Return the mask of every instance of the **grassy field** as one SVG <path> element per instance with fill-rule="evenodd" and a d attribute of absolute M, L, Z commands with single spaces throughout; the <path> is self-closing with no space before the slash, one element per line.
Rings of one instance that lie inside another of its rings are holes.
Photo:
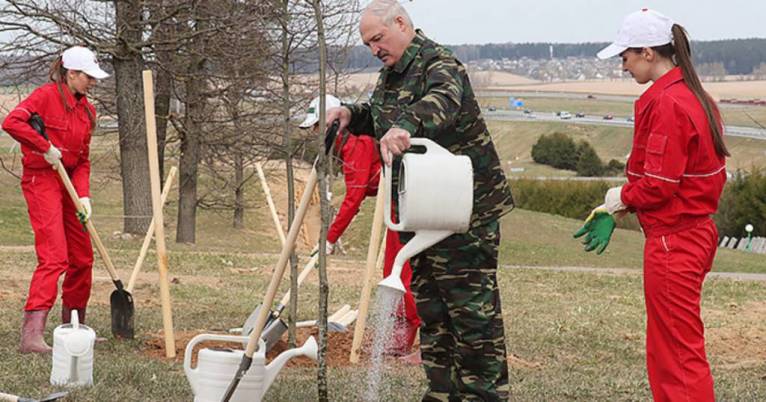
<path fill-rule="evenodd" d="M 650 399 L 644 367 L 644 315 L 641 284 L 642 234 L 618 229 L 607 251 L 601 256 L 585 253 L 578 241 L 571 238 L 580 221 L 517 209 L 503 219 L 499 274 L 514 401 L 630 401 Z M 179 341 L 198 333 L 221 332 L 239 326 L 263 296 L 280 246 L 260 188 L 253 183 L 245 192 L 257 207 L 246 210 L 245 229 L 231 229 L 231 213 L 202 210 L 198 216 L 196 245 L 174 244 L 177 200 L 171 195 L 166 214 L 174 326 Z M 161 323 L 155 254 L 150 251 L 135 291 L 137 338 L 129 342 L 110 339 L 108 298 L 113 288 L 99 260 L 94 268 L 94 285 L 87 322 L 109 340 L 96 346 L 95 386 L 74 391 L 67 401 L 187 401 L 193 398 L 182 368 L 182 354 L 172 361 L 160 357 Z M 702 313 L 707 326 L 707 343 L 719 401 L 766 401 L 766 321 L 766 283 L 713 279 L 706 281 Z M 51 366 L 50 357 L 19 355 L 16 350 L 23 303 L 36 261 L 24 202 L 16 178 L 0 170 L 0 275 L 4 282 L 0 294 L 0 391 L 39 397 L 55 390 L 48 382 Z M 630 131 L 623 129 L 526 122 L 489 123 L 505 164 L 530 167 L 526 173 L 559 175 L 563 173 L 534 166 L 529 159 L 529 149 L 540 134 L 561 130 L 592 142 L 602 159 L 623 158 L 629 146 Z M 115 173 L 115 146 L 101 137 L 94 144 L 94 220 L 124 281 L 128 278 L 142 239 L 117 237 L 122 225 L 121 188 Z M 330 310 L 334 311 L 344 304 L 358 305 L 373 202 L 367 202 L 343 238 L 348 255 L 332 257 L 328 268 L 330 284 Z M 267 402 L 316 400 L 316 369 L 304 367 L 285 367 L 266 397 Z M 417 401 L 426 388 L 422 369 L 389 362 L 380 401 Z M 364 397 L 367 365 L 338 365 L 328 368 L 331 401 L 359 401 Z M 713 271 L 765 273 L 763 256 L 720 249 Z M 318 281 L 312 274 L 300 290 L 299 320 L 317 317 Z M 734 143 L 737 152 L 757 160 L 760 143 Z M 576 267 L 603 269 L 594 273 L 559 272 L 533 268 Z M 11 167 L 15 156 L 8 152 L 10 140 L 0 137 L 0 157 Z M 49 342 L 60 313 L 58 303 L 51 314 L 46 335 Z M 615 274 L 608 268 L 625 268 L 629 273 Z M 310 247 L 300 244 L 303 261 Z"/>
<path fill-rule="evenodd" d="M 575 141 L 584 140 L 590 143 L 604 163 L 613 158 L 625 163 L 632 144 L 632 129 L 619 127 L 571 124 L 564 122 L 512 121 L 488 121 L 488 127 L 494 138 L 499 154 L 505 162 L 505 167 L 510 176 L 523 176 L 527 177 L 544 176 L 574 176 L 575 172 L 556 169 L 535 163 L 531 156 L 531 149 L 541 135 L 550 134 L 557 132 L 564 133 L 572 137 Z M 741 169 L 748 170 L 754 166 L 766 166 L 766 141 L 747 138 L 728 137 L 725 142 L 732 156 L 727 159 L 727 170 L 734 171 Z M 523 173 L 511 172 L 509 168 L 525 168 Z"/>
<path fill-rule="evenodd" d="M 539 112 L 555 112 L 566 110 L 573 114 L 579 112 L 589 115 L 603 116 L 611 113 L 616 118 L 625 118 L 634 114 L 633 103 L 598 99 L 574 99 L 535 97 L 524 98 L 523 95 L 518 97 L 525 101 L 524 108 Z M 766 126 L 766 107 L 760 106 L 728 105 L 722 105 L 721 110 L 725 123 L 734 126 L 753 127 L 757 128 Z M 483 107 L 493 106 L 499 109 L 508 109 L 508 101 L 507 97 L 482 97 L 479 104 Z"/>

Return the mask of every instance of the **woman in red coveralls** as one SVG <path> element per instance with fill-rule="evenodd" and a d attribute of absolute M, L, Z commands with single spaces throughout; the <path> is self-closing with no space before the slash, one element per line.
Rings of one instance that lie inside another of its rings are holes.
<path fill-rule="evenodd" d="M 335 244 L 357 214 L 364 199 L 377 195 L 381 165 L 379 153 L 373 137 L 364 135 L 351 135 L 346 133 L 337 137 L 333 152 L 342 162 L 346 191 L 342 204 L 328 230 L 326 253 L 333 254 Z M 403 311 L 399 311 L 392 342 L 387 347 L 387 353 L 399 356 L 409 353 L 415 339 L 420 323 L 414 299 L 409 287 L 413 274 L 408 261 L 403 268 L 401 278 L 406 288 L 403 303 Z M 397 232 L 387 230 L 383 277 L 390 275 L 396 255 L 402 246 Z M 305 119 L 299 127 L 318 129 L 319 97 L 311 102 Z M 342 104 L 336 97 L 329 95 L 326 98 L 326 108 L 338 107 Z"/>
<path fill-rule="evenodd" d="M 625 70 L 639 83 L 654 82 L 635 103 L 635 128 L 632 149 L 626 168 L 628 184 L 608 190 L 605 199 L 605 207 L 609 214 L 636 212 L 646 237 L 644 255 L 644 285 L 647 320 L 646 343 L 648 378 L 655 401 L 715 401 L 713 381 L 705 350 L 704 326 L 700 316 L 700 304 L 702 284 L 713 263 L 718 237 L 717 229 L 711 217 L 716 211 L 726 179 L 725 157 L 729 155 L 723 140 L 723 128 L 717 106 L 703 88 L 693 66 L 689 42 L 685 30 L 669 18 L 653 10 L 643 9 L 626 17 L 616 41 L 598 54 L 601 59 L 620 55 Z"/>
<path fill-rule="evenodd" d="M 84 322 L 86 308 L 91 292 L 93 252 L 88 234 L 83 228 L 81 221 L 90 217 L 89 178 L 90 174 L 89 147 L 91 136 L 96 120 L 95 109 L 85 97 L 98 80 L 109 76 L 98 65 L 94 53 L 85 47 L 71 47 L 55 60 L 50 69 L 50 82 L 38 88 L 7 115 L 1 127 L 21 144 L 23 171 L 21 185 L 35 237 L 35 248 L 38 259 L 38 264 L 32 278 L 24 311 L 20 348 L 21 353 L 48 353 L 51 349 L 44 341 L 44 332 L 48 313 L 56 300 L 59 276 L 65 275 L 62 287 L 62 322 L 68 323 L 72 310 L 77 310 L 80 322 Z M 63 164 L 86 210 L 85 216 L 78 216 L 72 201 L 54 168 L 59 161 Z M 29 119 L 34 112 L 42 118 L 49 140 L 45 139 L 30 126 Z"/>

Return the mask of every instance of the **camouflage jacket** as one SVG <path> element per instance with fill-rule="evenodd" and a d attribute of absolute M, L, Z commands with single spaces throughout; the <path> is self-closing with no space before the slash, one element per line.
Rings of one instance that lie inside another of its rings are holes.
<path fill-rule="evenodd" d="M 382 68 L 376 86 L 369 103 L 346 105 L 352 112 L 350 131 L 361 133 L 373 133 L 378 140 L 393 126 L 407 130 L 412 137 L 423 137 L 433 140 L 454 154 L 470 156 L 472 162 L 474 178 L 474 205 L 471 226 L 476 227 L 491 222 L 513 209 L 512 195 L 496 151 L 477 102 L 464 67 L 449 50 L 427 38 L 421 31 L 417 30 L 414 38 L 396 65 Z"/>

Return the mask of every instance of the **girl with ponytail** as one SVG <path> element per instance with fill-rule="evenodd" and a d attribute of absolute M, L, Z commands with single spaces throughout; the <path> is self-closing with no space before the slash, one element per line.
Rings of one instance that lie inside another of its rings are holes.
<path fill-rule="evenodd" d="M 88 234 L 81 226 L 91 215 L 89 183 L 90 173 L 89 146 L 96 119 L 95 109 L 86 97 L 98 80 L 109 76 L 97 64 L 94 53 L 87 48 L 76 46 L 66 50 L 52 63 L 49 74 L 50 82 L 38 88 L 11 111 L 3 121 L 2 128 L 21 144 L 23 171 L 21 187 L 28 206 L 29 219 L 34 233 L 38 264 L 33 274 L 24 311 L 20 347 L 21 353 L 49 353 L 51 349 L 44 341 L 44 332 L 49 311 L 56 302 L 59 276 L 64 276 L 62 288 L 62 323 L 68 323 L 73 310 L 77 311 L 81 323 L 85 322 L 85 312 L 91 291 L 93 252 Z M 55 171 L 56 166 L 64 166 L 86 212 L 78 212 Z M 47 138 L 38 133 L 29 123 L 42 120 Z"/>
<path fill-rule="evenodd" d="M 717 106 L 702 86 L 693 65 L 690 45 L 685 29 L 669 18 L 653 10 L 643 9 L 626 17 L 615 42 L 598 53 L 599 58 L 621 56 L 623 67 L 638 83 L 653 83 L 635 103 L 635 125 L 632 149 L 626 168 L 628 183 L 608 190 L 603 205 L 596 208 L 577 235 L 588 234 L 586 249 L 603 251 L 610 239 L 614 226 L 614 219 L 627 213 L 636 213 L 646 238 L 644 248 L 644 289 L 647 318 L 646 361 L 649 381 L 654 399 L 658 401 L 686 400 L 700 402 L 715 401 L 713 380 L 705 350 L 704 326 L 700 316 L 701 293 L 703 282 L 713 263 L 718 241 L 718 231 L 711 217 L 716 211 L 726 179 L 725 157 L 729 155 L 723 140 L 723 127 Z"/>

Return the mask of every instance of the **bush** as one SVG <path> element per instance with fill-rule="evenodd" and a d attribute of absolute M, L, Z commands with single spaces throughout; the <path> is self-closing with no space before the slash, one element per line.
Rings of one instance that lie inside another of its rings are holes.
<path fill-rule="evenodd" d="M 531 152 L 533 160 L 537 163 L 548 165 L 559 169 L 572 170 L 576 170 L 576 166 L 578 158 L 576 143 L 571 138 L 564 134 L 556 132 L 550 135 L 542 135 L 533 146 Z"/>
<path fill-rule="evenodd" d="M 584 176 L 589 177 L 602 176 L 604 172 L 604 166 L 601 160 L 598 156 L 594 148 L 588 143 L 584 141 L 581 141 L 578 146 L 577 151 L 578 158 L 576 166 L 576 171 L 578 176 Z"/>
<path fill-rule="evenodd" d="M 725 236 L 742 238 L 748 236 L 744 229 L 745 225 L 750 224 L 754 226 L 753 236 L 766 236 L 766 172 L 760 168 L 754 168 L 749 172 L 739 172 L 727 183 L 720 201 L 718 211 L 715 218 L 721 236 Z"/>
<path fill-rule="evenodd" d="M 609 165 L 605 166 L 592 146 L 587 141 L 581 141 L 576 144 L 573 139 L 564 134 L 556 132 L 550 135 L 542 135 L 533 146 L 531 153 L 533 160 L 537 163 L 551 166 L 560 169 L 576 171 L 578 176 L 595 177 L 610 175 L 618 175 L 625 166 L 618 161 L 612 160 Z"/>

